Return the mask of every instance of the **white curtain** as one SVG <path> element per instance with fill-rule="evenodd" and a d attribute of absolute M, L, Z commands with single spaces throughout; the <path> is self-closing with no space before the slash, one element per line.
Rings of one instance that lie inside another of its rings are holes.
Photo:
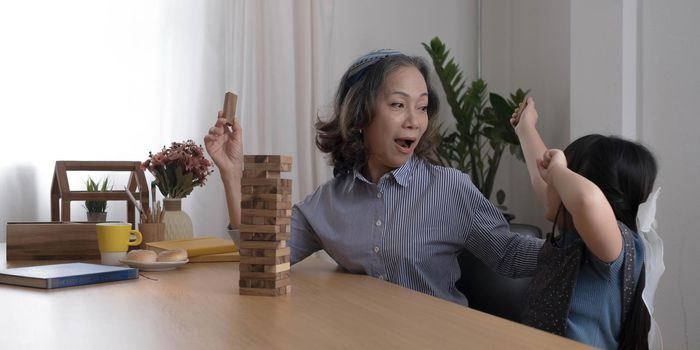
<path fill-rule="evenodd" d="M 239 114 L 244 133 L 244 153 L 249 154 L 286 154 L 294 157 L 293 171 L 287 175 L 294 180 L 294 201 L 301 199 L 330 177 L 331 171 L 315 146 L 313 126 L 318 110 L 330 102 L 334 83 L 329 73 L 332 60 L 331 46 L 333 1 L 264 1 L 242 0 L 227 3 L 225 28 L 227 45 L 225 50 L 226 88 L 239 94 Z"/>
<path fill-rule="evenodd" d="M 294 180 L 294 201 L 330 177 L 330 171 L 313 145 L 313 123 L 317 107 L 327 103 L 331 88 L 327 72 L 329 65 L 328 41 L 332 30 L 331 23 L 322 20 L 334 3 L 303 1 L 76 1 L 39 0 L 28 2 L 0 2 L 0 40 L 3 44 L 3 53 L 0 57 L 0 137 L 5 145 L 0 167 L 0 242 L 5 240 L 5 223 L 9 221 L 50 221 L 50 187 L 55 160 L 145 160 L 149 151 L 155 151 L 172 142 L 191 138 L 200 143 L 222 105 L 224 91 L 233 91 L 239 95 L 239 114 L 245 134 L 245 153 L 287 154 L 294 156 L 294 171 L 287 175 Z M 205 187 L 196 189 L 182 204 L 193 220 L 196 235 L 221 235 L 227 221 L 222 189 L 216 172 Z M 125 202 L 109 202 L 108 220 L 126 220 Z M 81 189 L 88 174 L 76 172 L 68 174 L 72 189 Z M 110 176 L 117 188 L 124 187 L 126 174 L 89 173 L 94 177 Z M 72 221 L 86 220 L 81 202 L 72 204 Z"/>
<path fill-rule="evenodd" d="M 323 0 L 219 0 L 197 1 L 175 0 L 36 0 L 28 1 L 0 1 L 0 42 L 4 51 L 0 58 L 0 135 L 4 148 L 0 161 L 0 240 L 5 240 L 5 221 L 48 221 L 52 174 L 55 160 L 145 160 L 149 153 L 173 142 L 191 138 L 200 143 L 222 106 L 224 91 L 232 91 L 239 95 L 238 113 L 244 132 L 244 149 L 247 154 L 284 154 L 294 156 L 293 172 L 286 175 L 294 180 L 293 201 L 299 201 L 331 177 L 331 170 L 315 146 L 313 124 L 319 111 L 325 117 L 339 78 L 353 59 L 375 48 L 394 48 L 412 54 L 425 55 L 420 43 L 437 35 L 450 44 L 454 56 L 467 67 L 474 67 L 474 1 L 444 0 L 438 6 L 422 0 L 365 0 L 345 1 Z M 192 216 L 196 236 L 221 235 L 227 220 L 222 187 L 215 172 L 205 187 L 196 189 L 182 204 Z M 125 202 L 108 203 L 108 220 L 126 220 Z M 87 174 L 74 172 L 69 177 L 72 188 L 82 189 Z M 72 221 L 85 220 L 81 202 L 72 204 Z M 95 177 L 109 175 L 119 189 L 126 183 L 126 174 L 99 174 Z"/>
<path fill-rule="evenodd" d="M 239 0 L 225 3 L 224 8 L 224 90 L 234 92 L 239 96 L 237 116 L 243 128 L 244 154 L 278 154 L 291 155 L 293 159 L 292 172 L 281 175 L 293 180 L 293 202 L 298 202 L 333 174 L 315 145 L 313 126 L 319 106 L 328 105 L 333 88 L 328 72 L 331 62 L 330 43 L 332 32 L 332 19 L 333 1 L 267 1 Z M 197 227 L 206 227 L 197 231 L 203 234 L 217 234 L 227 222 L 223 189 L 217 177 L 203 190 L 193 196 L 196 201 L 191 208 L 192 214 L 201 220 Z M 206 124 L 211 125 L 215 119 L 215 113 L 206 118 Z M 222 99 L 223 92 L 217 96 Z"/>

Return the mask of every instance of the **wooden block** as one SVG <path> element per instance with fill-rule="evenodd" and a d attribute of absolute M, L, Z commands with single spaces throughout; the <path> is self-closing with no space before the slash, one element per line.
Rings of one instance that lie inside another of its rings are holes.
<path fill-rule="evenodd" d="M 287 279 L 273 280 L 249 279 L 239 279 L 239 287 L 244 288 L 253 288 L 270 289 L 274 289 L 287 286 L 291 284 L 290 278 L 285 278 Z"/>
<path fill-rule="evenodd" d="M 239 292 L 241 295 L 260 296 L 278 296 L 287 294 L 291 293 L 291 284 L 286 286 L 275 289 L 253 288 L 239 288 Z"/>
<path fill-rule="evenodd" d="M 233 253 L 211 254 L 188 258 L 190 263 L 209 262 L 235 262 L 240 261 L 240 255 L 237 251 Z"/>
<path fill-rule="evenodd" d="M 252 272 L 240 271 L 240 279 L 260 279 L 277 280 L 282 279 L 289 278 L 290 274 L 290 271 L 283 271 L 274 273 L 272 272 Z M 240 263 L 243 264 L 245 263 Z"/>
<path fill-rule="evenodd" d="M 53 222 L 8 222 L 6 226 L 6 260 L 29 260 L 34 259 L 47 260 L 77 260 L 100 259 L 100 254 L 97 242 L 95 223 Z"/>
<path fill-rule="evenodd" d="M 241 190 L 243 194 L 291 194 L 292 192 L 291 186 L 288 188 L 284 187 L 280 187 L 275 185 L 273 186 L 265 186 L 257 185 L 255 186 L 242 186 Z"/>
<path fill-rule="evenodd" d="M 261 217 L 245 216 L 241 216 L 241 223 L 248 225 L 273 225 L 284 224 L 288 225 L 291 224 L 291 217 Z"/>
<path fill-rule="evenodd" d="M 292 202 L 276 202 L 254 201 L 241 201 L 241 209 L 258 209 L 271 210 L 275 210 L 292 209 Z"/>
<path fill-rule="evenodd" d="M 292 165 L 291 163 L 244 163 L 244 170 L 265 170 L 281 172 L 287 172 L 291 171 Z"/>
<path fill-rule="evenodd" d="M 273 257 L 288 256 L 292 253 L 289 247 L 285 248 L 275 249 L 240 249 L 240 256 L 266 257 Z"/>
<path fill-rule="evenodd" d="M 239 271 L 244 272 L 258 272 L 273 273 L 277 273 L 286 271 L 290 270 L 291 265 L 289 261 L 285 263 L 283 263 L 276 265 L 255 264 L 239 263 Z"/>
<path fill-rule="evenodd" d="M 244 163 L 286 163 L 291 164 L 293 159 L 291 156 L 279 155 L 244 155 Z"/>
<path fill-rule="evenodd" d="M 241 186 L 262 186 L 275 187 L 283 189 L 291 189 L 292 185 L 292 179 L 274 179 L 252 178 L 241 178 Z M 271 193 L 277 193 L 276 191 Z M 259 191 L 255 193 L 260 193 Z"/>
<path fill-rule="evenodd" d="M 243 194 L 241 198 L 242 201 L 251 201 L 272 202 L 291 202 L 292 198 L 291 199 L 291 194 Z"/>
<path fill-rule="evenodd" d="M 290 270 L 291 265 L 290 262 L 285 262 L 287 263 L 284 263 L 272 266 L 270 265 L 262 265 L 264 268 L 264 272 L 273 273 L 277 273 Z"/>
<path fill-rule="evenodd" d="M 290 285 L 290 278 L 285 278 L 287 279 L 273 280 L 249 279 L 239 279 L 239 287 L 244 288 L 256 288 L 271 289 L 275 289 L 289 285 Z"/>
<path fill-rule="evenodd" d="M 246 225 L 242 224 L 239 228 L 239 232 L 270 233 L 287 233 L 291 232 L 290 225 Z"/>
<path fill-rule="evenodd" d="M 286 241 L 252 241 L 241 239 L 240 245 L 240 249 L 278 249 L 286 247 Z"/>
<path fill-rule="evenodd" d="M 240 263 L 239 266 L 239 272 L 274 272 L 272 271 L 265 271 L 265 266 L 267 266 L 268 265 L 260 264 L 254 264 Z M 281 270 L 284 271 L 286 270 Z"/>
<path fill-rule="evenodd" d="M 276 241 L 291 240 L 291 233 L 268 233 L 246 232 L 241 232 L 240 234 L 241 240 L 250 241 Z"/>
<path fill-rule="evenodd" d="M 243 170 L 243 177 L 246 178 L 258 178 L 275 179 L 280 178 L 281 175 L 279 171 L 257 170 Z"/>
<path fill-rule="evenodd" d="M 258 256 L 249 256 L 241 255 L 241 263 L 252 264 L 275 265 L 290 262 L 290 255 L 274 257 Z"/>
<path fill-rule="evenodd" d="M 235 117 L 237 101 L 237 95 L 230 92 L 226 92 L 225 97 L 223 109 L 223 117 L 226 118 L 228 124 L 233 125 L 235 121 Z"/>
<path fill-rule="evenodd" d="M 282 210 L 275 210 L 253 209 L 241 209 L 241 216 L 258 217 L 291 217 L 292 211 L 288 209 Z"/>

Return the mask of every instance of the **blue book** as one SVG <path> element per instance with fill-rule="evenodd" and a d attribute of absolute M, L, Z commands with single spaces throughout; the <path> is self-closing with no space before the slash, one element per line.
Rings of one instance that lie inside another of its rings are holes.
<path fill-rule="evenodd" d="M 50 289 L 99 283 L 138 278 L 138 269 L 126 267 L 100 265 L 96 264 L 79 263 L 67 263 L 59 264 L 14 268 L 0 270 L 0 283 L 39 288 Z"/>

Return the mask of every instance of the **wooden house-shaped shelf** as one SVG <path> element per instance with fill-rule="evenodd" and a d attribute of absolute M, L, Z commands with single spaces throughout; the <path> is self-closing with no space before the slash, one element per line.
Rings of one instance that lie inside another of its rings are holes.
<path fill-rule="evenodd" d="M 133 195 L 136 200 L 141 202 L 144 211 L 149 205 L 149 193 L 146 179 L 138 161 L 56 161 L 54 174 L 51 189 L 51 220 L 67 222 L 71 220 L 70 210 L 72 201 L 98 200 L 119 201 L 123 200 L 127 202 L 127 221 L 135 227 L 135 206 L 128 198 L 125 190 L 114 190 L 103 192 L 71 191 L 69 185 L 67 171 L 126 171 L 130 172 L 127 188 Z"/>

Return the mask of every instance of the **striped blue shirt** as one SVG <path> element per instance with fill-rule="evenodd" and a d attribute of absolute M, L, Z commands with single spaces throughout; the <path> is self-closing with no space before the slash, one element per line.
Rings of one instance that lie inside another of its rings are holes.
<path fill-rule="evenodd" d="M 408 162 L 380 178 L 377 184 L 372 183 L 358 172 L 337 177 L 326 183 L 293 208 L 290 245 L 292 252 L 291 263 L 298 262 L 322 248 L 343 268 L 353 273 L 370 275 L 418 291 L 467 306 L 466 297 L 456 289 L 455 282 L 461 277 L 457 257 L 466 248 L 500 274 L 515 277 L 531 275 L 536 268 L 538 252 L 542 244 L 541 240 L 511 233 L 501 213 L 474 186 L 467 175 L 457 170 L 430 164 L 413 156 Z"/>

